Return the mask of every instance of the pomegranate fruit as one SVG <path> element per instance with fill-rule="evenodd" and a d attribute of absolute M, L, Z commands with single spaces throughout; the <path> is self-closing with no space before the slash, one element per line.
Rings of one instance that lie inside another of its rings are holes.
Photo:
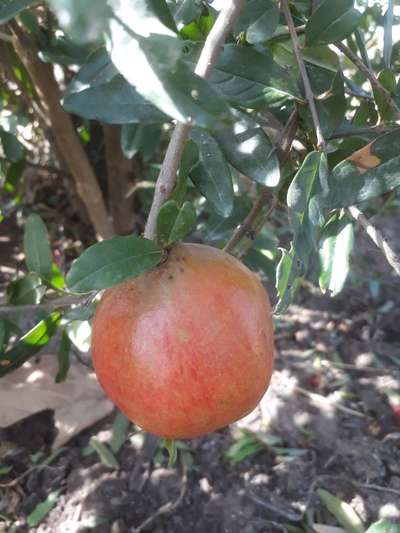
<path fill-rule="evenodd" d="M 177 244 L 172 248 L 166 261 L 155 269 L 137 278 L 105 291 L 94 317 L 92 336 L 93 361 L 98 378 L 105 392 L 129 418 L 144 429 L 159 436 L 171 438 L 192 438 L 228 425 L 250 412 L 257 404 L 269 385 L 273 362 L 273 328 L 269 298 L 261 283 L 249 269 L 231 255 L 212 247 L 195 244 Z"/>

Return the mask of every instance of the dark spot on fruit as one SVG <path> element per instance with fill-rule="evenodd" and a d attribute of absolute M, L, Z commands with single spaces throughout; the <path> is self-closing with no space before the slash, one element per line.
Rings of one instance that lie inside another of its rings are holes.
<path fill-rule="evenodd" d="M 179 268 L 179 269 L 182 274 L 184 272 L 184 268 L 182 267 Z"/>
<path fill-rule="evenodd" d="M 173 280 L 173 275 L 169 275 L 168 278 L 169 280 Z"/>

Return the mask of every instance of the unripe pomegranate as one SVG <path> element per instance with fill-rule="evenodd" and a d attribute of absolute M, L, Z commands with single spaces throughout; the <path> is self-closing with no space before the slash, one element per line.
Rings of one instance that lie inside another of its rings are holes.
<path fill-rule="evenodd" d="M 171 438 L 192 438 L 228 425 L 250 412 L 258 403 L 269 385 L 273 361 L 273 330 L 269 298 L 261 283 L 249 269 L 231 255 L 212 247 L 195 244 L 177 244 L 172 248 L 166 261 L 155 269 L 105 292 L 95 314 L 92 336 L 93 361 L 98 378 L 105 392 L 129 418 L 144 429 L 159 436 Z"/>

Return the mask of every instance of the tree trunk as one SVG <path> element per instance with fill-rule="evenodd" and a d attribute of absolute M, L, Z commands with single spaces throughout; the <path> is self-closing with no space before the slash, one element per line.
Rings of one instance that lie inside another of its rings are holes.
<path fill-rule="evenodd" d="M 82 146 L 71 119 L 61 106 L 61 94 L 51 66 L 40 61 L 38 57 L 38 50 L 33 40 L 17 23 L 10 23 L 13 34 L 14 47 L 30 76 L 40 99 L 48 114 L 51 124 L 54 139 L 59 151 L 75 181 L 78 194 L 84 203 L 98 238 L 109 238 L 115 233 L 109 217 L 99 184 L 86 154 Z"/>
<path fill-rule="evenodd" d="M 132 175 L 132 162 L 125 158 L 121 148 L 120 137 L 121 127 L 116 125 L 106 125 L 103 126 L 107 172 L 108 196 L 108 204 L 113 220 L 115 230 L 117 234 L 128 234 L 132 232 L 134 224 L 133 203 L 132 198 L 125 197 L 133 184 Z"/>

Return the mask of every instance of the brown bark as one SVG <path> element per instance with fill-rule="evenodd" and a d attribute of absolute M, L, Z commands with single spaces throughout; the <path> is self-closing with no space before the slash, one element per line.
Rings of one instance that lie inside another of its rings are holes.
<path fill-rule="evenodd" d="M 117 234 L 127 234 L 132 232 L 134 224 L 133 203 L 131 198 L 127 198 L 127 194 L 132 186 L 132 163 L 124 155 L 121 148 L 120 137 L 121 127 L 116 125 L 103 125 L 107 171 L 108 201 L 109 208 L 114 223 L 114 227 Z"/>
<path fill-rule="evenodd" d="M 51 65 L 41 62 L 38 57 L 38 50 L 33 40 L 14 21 L 11 25 L 13 36 L 13 41 L 15 50 L 28 72 L 50 120 L 55 143 L 75 182 L 77 191 L 86 208 L 98 238 L 110 238 L 114 232 L 99 185 L 88 158 L 82 146 L 73 124 L 70 116 L 65 112 L 60 103 L 61 95 L 59 87 L 55 79 Z"/>

